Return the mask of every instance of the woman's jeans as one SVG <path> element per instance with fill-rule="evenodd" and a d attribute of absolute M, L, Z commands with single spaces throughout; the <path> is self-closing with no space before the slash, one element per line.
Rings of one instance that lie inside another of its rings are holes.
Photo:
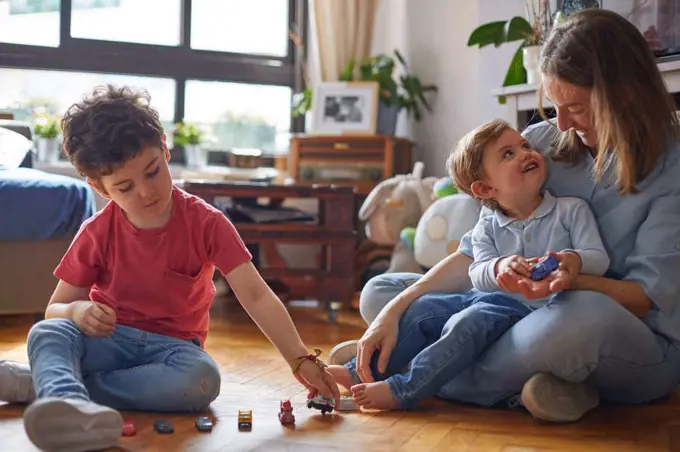
<path fill-rule="evenodd" d="M 383 380 L 387 383 L 394 398 L 402 408 L 412 408 L 421 400 L 434 396 L 451 379 L 471 366 L 484 351 L 515 324 L 533 311 L 526 305 L 504 294 L 470 291 L 466 297 L 438 293 L 423 295 L 413 309 L 407 310 L 400 320 L 398 341 L 390 356 L 389 363 L 383 375 L 377 369 L 378 351 L 372 357 L 371 368 L 374 378 L 379 381 Z M 345 365 L 355 380 L 359 382 L 356 372 L 356 358 Z M 407 365 L 409 370 L 403 372 Z"/>
<path fill-rule="evenodd" d="M 150 333 L 118 324 L 109 338 L 96 338 L 83 335 L 74 322 L 66 319 L 48 319 L 35 324 L 29 332 L 27 346 L 36 397 L 55 397 L 88 400 L 119 410 L 170 411 L 187 412 L 204 410 L 219 394 L 221 383 L 219 369 L 213 359 L 195 342 Z"/>
<path fill-rule="evenodd" d="M 609 297 L 595 292 L 583 291 L 566 291 L 556 296 L 548 305 L 535 310 L 518 322 L 483 352 L 473 365 L 448 381 L 437 394 L 440 398 L 490 406 L 519 393 L 527 380 L 536 373 L 549 372 L 570 382 L 587 382 L 597 387 L 603 400 L 620 403 L 644 403 L 664 396 L 676 389 L 680 380 L 680 350 L 665 338 L 654 333 L 647 325 Z M 417 281 L 422 275 L 405 273 L 379 275 L 368 282 L 361 293 L 360 310 L 365 321 L 370 324 L 387 303 L 407 287 Z M 466 301 L 467 294 L 440 294 L 443 298 L 441 303 L 426 303 L 434 294 L 428 294 L 413 302 L 403 317 L 417 320 L 419 311 L 423 309 L 442 318 L 455 314 Z M 410 326 L 400 324 L 400 334 Z"/>

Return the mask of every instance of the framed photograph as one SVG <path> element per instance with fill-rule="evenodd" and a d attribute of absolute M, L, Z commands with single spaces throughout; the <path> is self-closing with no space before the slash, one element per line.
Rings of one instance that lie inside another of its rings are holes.
<path fill-rule="evenodd" d="M 318 134 L 375 134 L 378 109 L 378 82 L 334 82 L 332 83 L 322 83 L 314 88 L 312 103 L 312 121 L 313 133 Z"/>

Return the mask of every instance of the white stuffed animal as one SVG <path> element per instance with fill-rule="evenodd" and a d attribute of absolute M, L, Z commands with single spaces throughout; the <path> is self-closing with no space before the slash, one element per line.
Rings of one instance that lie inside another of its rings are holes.
<path fill-rule="evenodd" d="M 438 178 L 432 177 L 423 178 L 424 163 L 416 161 L 412 174 L 398 175 L 380 182 L 369 194 L 359 210 L 358 216 L 360 220 L 366 222 L 365 227 L 366 236 L 373 242 L 379 245 L 393 246 L 400 242 L 400 233 L 403 228 L 416 226 L 422 214 L 434 202 L 433 187 Z"/>
<path fill-rule="evenodd" d="M 446 196 L 437 200 L 424 212 L 417 226 L 414 241 L 414 256 L 417 263 L 428 269 L 433 267 L 444 258 L 456 251 L 462 237 L 476 225 L 480 214 L 481 204 L 473 198 L 465 194 L 459 193 Z"/>

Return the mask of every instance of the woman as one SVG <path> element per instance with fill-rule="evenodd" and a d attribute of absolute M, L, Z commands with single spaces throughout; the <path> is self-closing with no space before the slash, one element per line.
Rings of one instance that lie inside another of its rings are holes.
<path fill-rule="evenodd" d="M 543 48 L 541 93 L 556 107 L 556 127 L 546 121 L 523 132 L 532 146 L 553 155 L 547 188 L 556 196 L 574 196 L 589 200 L 612 263 L 605 277 L 581 275 L 568 288 L 558 276 L 536 283 L 510 270 L 498 276 L 499 284 L 510 292 L 522 293 L 529 298 L 538 298 L 564 289 L 551 304 L 529 314 L 487 350 L 475 365 L 442 388 L 439 397 L 488 406 L 521 395 L 521 402 L 538 418 L 554 422 L 576 420 L 603 400 L 624 403 L 644 403 L 674 391 L 680 380 L 680 176 L 680 146 L 675 109 L 647 44 L 636 28 L 621 16 L 602 10 L 587 10 L 572 16 L 565 24 L 554 29 Z M 357 352 L 359 377 L 364 381 L 373 381 L 370 364 L 373 352 L 379 349 L 378 370 L 384 370 L 394 345 L 416 331 L 419 321 L 449 318 L 460 293 L 469 290 L 470 234 L 463 239 L 459 250 L 422 276 L 415 274 L 391 274 L 375 277 L 365 286 L 361 299 L 361 313 L 370 326 L 357 345 L 337 346 L 331 362 L 343 362 L 352 348 Z"/>

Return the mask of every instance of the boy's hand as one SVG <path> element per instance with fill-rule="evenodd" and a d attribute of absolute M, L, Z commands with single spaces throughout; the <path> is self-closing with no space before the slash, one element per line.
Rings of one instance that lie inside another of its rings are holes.
<path fill-rule="evenodd" d="M 530 278 L 531 266 L 531 260 L 528 260 L 522 256 L 516 255 L 513 255 L 506 257 L 499 260 L 496 265 L 496 273 L 497 277 L 502 274 L 511 269 L 517 274 L 525 277 Z"/>
<path fill-rule="evenodd" d="M 333 398 L 336 403 L 335 409 L 341 398 L 338 387 L 334 377 L 324 368 L 322 368 L 310 360 L 305 360 L 300 366 L 297 372 L 294 374 L 298 381 L 306 387 L 309 391 L 308 398 L 312 398 L 319 393 L 327 398 Z"/>
<path fill-rule="evenodd" d="M 99 337 L 107 337 L 112 333 L 116 320 L 116 312 L 111 308 L 103 304 L 91 301 L 75 301 L 73 306 L 72 319 L 80 329 L 82 333 L 88 336 Z"/>

